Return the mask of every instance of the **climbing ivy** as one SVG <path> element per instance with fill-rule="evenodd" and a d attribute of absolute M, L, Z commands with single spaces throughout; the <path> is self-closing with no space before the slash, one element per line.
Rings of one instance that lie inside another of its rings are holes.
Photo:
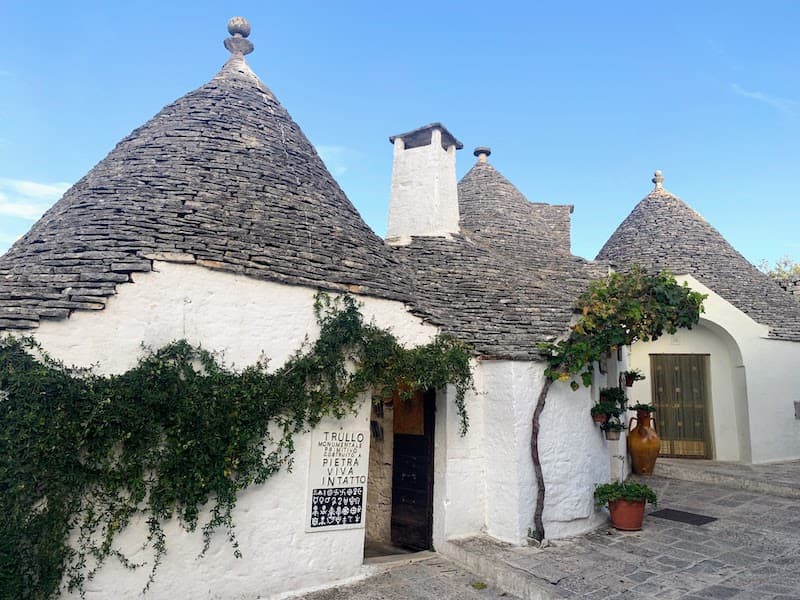
<path fill-rule="evenodd" d="M 463 398 L 472 385 L 469 348 L 455 339 L 442 336 L 421 347 L 404 349 L 390 332 L 364 322 L 355 300 L 350 295 L 333 299 L 321 293 L 314 304 L 321 335 L 272 373 L 265 359 L 239 371 L 225 366 L 210 352 L 181 340 L 145 353 L 134 368 L 120 375 L 101 376 L 88 369 L 71 368 L 47 355 L 33 339 L 6 337 L 0 347 L 0 599 L 43 599 L 55 597 L 62 588 L 80 591 L 110 556 L 131 569 L 145 566 L 131 562 L 114 545 L 116 537 L 136 517 L 143 517 L 148 527 L 147 541 L 153 550 L 148 587 L 168 546 L 163 523 L 176 517 L 188 532 L 200 527 L 206 552 L 215 532 L 222 529 L 239 557 L 233 513 L 239 491 L 264 481 L 283 468 L 291 468 L 295 434 L 310 430 L 326 415 L 341 417 L 356 409 L 364 390 L 394 390 L 399 385 L 409 396 L 415 388 L 439 388 L 452 383 L 463 436 L 469 427 Z"/>
<path fill-rule="evenodd" d="M 540 344 L 539 349 L 545 355 L 548 365 L 545 375 L 550 379 L 566 381 L 577 374 L 587 388 L 592 382 L 593 364 L 610 350 L 639 341 L 655 340 L 665 333 L 673 334 L 680 328 L 689 328 L 698 323 L 705 295 L 693 291 L 685 284 L 680 286 L 670 272 L 648 273 L 639 266 L 634 266 L 626 273 L 612 272 L 605 278 L 591 282 L 587 290 L 579 296 L 576 305 L 580 315 L 566 339 L 553 343 Z M 573 391 L 580 386 L 572 380 Z"/>
<path fill-rule="evenodd" d="M 680 328 L 689 328 L 698 323 L 705 295 L 692 291 L 685 283 L 680 286 L 668 270 L 651 274 L 635 264 L 626 272 L 613 272 L 601 279 L 592 282 L 576 301 L 577 319 L 566 338 L 557 342 L 539 344 L 539 350 L 547 364 L 545 371 L 545 382 L 540 392 L 534 409 L 531 426 L 531 453 L 537 485 L 537 497 L 531 533 L 534 538 L 541 541 L 546 536 L 542 519 L 545 497 L 545 486 L 538 448 L 540 419 L 550 387 L 554 381 L 567 381 L 577 376 L 587 388 L 592 384 L 594 364 L 608 352 L 637 341 L 655 340 L 665 333 L 673 334 Z M 574 380 L 569 383 L 574 391 L 579 389 L 580 385 Z"/>

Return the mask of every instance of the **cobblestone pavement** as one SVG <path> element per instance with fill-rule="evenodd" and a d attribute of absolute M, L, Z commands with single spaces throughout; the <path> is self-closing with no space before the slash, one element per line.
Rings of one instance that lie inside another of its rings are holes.
<path fill-rule="evenodd" d="M 440 556 L 435 556 L 429 559 L 391 567 L 387 571 L 363 581 L 349 585 L 320 591 L 297 597 L 291 600 L 371 600 L 446 600 L 450 599 L 469 600 L 518 600 L 513 596 L 504 592 L 462 569 Z"/>
<path fill-rule="evenodd" d="M 657 491 L 660 508 L 670 508 L 718 518 L 714 522 L 698 526 L 647 516 L 642 531 L 625 533 L 607 527 L 581 537 L 557 542 L 545 549 L 513 547 L 490 541 L 486 538 L 473 538 L 459 543 L 460 548 L 492 558 L 493 570 L 502 578 L 525 572 L 531 585 L 543 586 L 553 598 L 702 600 L 734 598 L 738 600 L 763 599 L 800 599 L 800 500 L 733 489 L 710 484 L 652 477 L 643 479 Z"/>
<path fill-rule="evenodd" d="M 675 509 L 713 517 L 718 520 L 699 526 L 648 516 L 641 532 L 619 532 L 607 526 L 584 536 L 554 542 L 547 548 L 515 547 L 483 536 L 452 542 L 449 555 L 470 568 L 469 572 L 440 557 L 395 568 L 354 585 L 305 595 L 306 600 L 386 600 L 503 598 L 533 600 L 542 598 L 700 600 L 729 599 L 743 600 L 764 599 L 800 600 L 800 499 L 778 496 L 716 485 L 654 476 L 641 479 L 657 490 L 660 508 Z M 487 589 L 477 589 L 470 584 L 487 584 Z"/>

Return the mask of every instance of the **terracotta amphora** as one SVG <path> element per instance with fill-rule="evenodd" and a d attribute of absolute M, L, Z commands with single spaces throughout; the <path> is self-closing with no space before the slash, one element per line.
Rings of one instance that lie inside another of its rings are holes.
<path fill-rule="evenodd" d="M 632 461 L 633 472 L 640 475 L 651 475 L 660 449 L 660 437 L 656 431 L 651 412 L 645 411 L 637 411 L 637 416 L 630 419 L 627 442 Z M 632 427 L 635 420 L 636 426 Z"/>

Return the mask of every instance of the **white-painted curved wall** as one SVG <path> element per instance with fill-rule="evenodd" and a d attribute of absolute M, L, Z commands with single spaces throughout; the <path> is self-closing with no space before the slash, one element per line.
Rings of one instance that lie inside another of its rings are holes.
<path fill-rule="evenodd" d="M 483 361 L 478 382 L 484 404 L 484 444 L 486 488 L 486 532 L 493 537 L 517 544 L 525 543 L 529 528 L 532 524 L 536 498 L 536 486 L 530 450 L 531 421 L 535 404 L 544 380 L 544 365 L 540 363 L 507 361 Z M 595 483 L 606 482 L 609 476 L 609 455 L 605 440 L 590 418 L 591 394 L 585 387 L 573 393 L 568 384 L 559 382 L 552 386 L 541 418 L 539 448 L 546 488 L 545 508 L 543 518 L 547 538 L 560 538 L 587 531 L 601 524 L 603 518 L 593 507 L 593 490 Z"/>
<path fill-rule="evenodd" d="M 142 344 L 155 348 L 180 338 L 222 354 L 226 364 L 242 368 L 266 355 L 275 369 L 319 333 L 313 310 L 314 289 L 256 280 L 193 265 L 158 262 L 153 273 L 135 275 L 135 283 L 122 285 L 103 311 L 74 313 L 69 320 L 43 322 L 34 334 L 51 355 L 72 365 L 96 365 L 97 373 L 119 373 L 131 368 L 142 354 Z M 293 472 L 281 472 L 262 485 L 244 491 L 233 514 L 243 558 L 236 560 L 222 533 L 215 537 L 208 553 L 200 559 L 201 534 L 184 532 L 175 522 L 166 524 L 168 553 L 147 596 L 155 600 L 191 597 L 247 599 L 272 596 L 346 579 L 362 573 L 363 529 L 305 533 L 304 522 L 311 435 L 297 436 Z M 529 451 L 531 414 L 543 377 L 542 363 L 479 360 L 473 365 L 477 390 L 466 397 L 471 431 L 462 438 L 451 386 L 437 394 L 434 478 L 434 547 L 445 547 L 447 539 L 484 532 L 514 543 L 524 543 L 532 518 L 536 491 Z M 542 419 L 541 453 L 548 494 L 544 516 L 548 537 L 562 537 L 591 529 L 604 520 L 592 507 L 593 484 L 609 479 L 608 446 L 588 416 L 592 396 L 586 389 L 573 393 L 565 383 L 553 386 Z M 381 327 L 389 327 L 405 346 L 428 343 L 438 330 L 409 313 L 402 303 L 362 297 L 362 313 Z M 87 586 L 88 599 L 138 597 L 147 579 L 147 569 L 131 572 L 110 561 Z M 128 528 L 119 541 L 135 560 L 148 561 L 149 552 L 139 549 L 147 532 L 144 524 Z M 346 418 L 342 424 L 369 428 L 369 408 L 366 399 L 357 415 Z"/>

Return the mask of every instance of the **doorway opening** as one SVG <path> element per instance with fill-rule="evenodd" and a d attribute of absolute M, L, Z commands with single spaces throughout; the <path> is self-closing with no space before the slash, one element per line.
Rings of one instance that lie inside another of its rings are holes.
<path fill-rule="evenodd" d="M 402 399 L 396 392 L 391 401 L 383 404 L 373 404 L 371 420 L 371 442 L 365 530 L 365 558 L 370 558 L 428 550 L 432 547 L 433 503 L 433 473 L 435 406 L 436 394 L 434 390 L 417 390 L 410 399 Z"/>

